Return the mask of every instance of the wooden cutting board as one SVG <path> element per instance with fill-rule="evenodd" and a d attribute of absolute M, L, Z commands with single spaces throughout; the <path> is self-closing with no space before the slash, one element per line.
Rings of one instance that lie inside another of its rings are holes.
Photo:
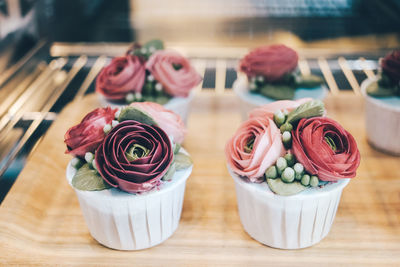
<path fill-rule="evenodd" d="M 65 180 L 65 168 L 70 157 L 64 153 L 63 135 L 69 127 L 79 122 L 86 113 L 98 106 L 97 97 L 91 94 L 79 102 L 72 102 L 62 111 L 28 161 L 24 169 L 0 207 L 0 265 L 82 265 L 103 266 L 124 265 L 147 266 L 254 266 L 261 265 L 286 266 L 400 266 L 400 158 L 388 156 L 374 150 L 366 142 L 363 113 L 363 100 L 349 92 L 344 92 L 335 97 L 329 96 L 326 102 L 329 116 L 337 120 L 354 135 L 358 143 L 362 158 L 357 177 L 345 188 L 334 224 L 328 236 L 320 243 L 310 248 L 293 251 L 275 249 L 262 245 L 248 236 L 243 230 L 238 215 L 233 181 L 226 169 L 223 149 L 226 141 L 238 127 L 241 118 L 236 97 L 232 93 L 216 94 L 212 92 L 200 92 L 195 98 L 189 120 L 189 130 L 184 146 L 192 155 L 195 166 L 187 185 L 181 221 L 176 233 L 161 245 L 142 251 L 122 252 L 105 248 L 92 239 L 84 222 L 75 193 Z"/>

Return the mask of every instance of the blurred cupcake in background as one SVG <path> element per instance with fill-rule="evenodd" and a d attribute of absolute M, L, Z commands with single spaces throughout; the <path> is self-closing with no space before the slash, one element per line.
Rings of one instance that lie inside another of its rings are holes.
<path fill-rule="evenodd" d="M 97 78 L 96 83 L 96 91 L 99 95 L 104 106 L 121 106 L 135 102 L 142 102 L 146 101 L 158 103 L 180 115 L 186 123 L 190 104 L 193 98 L 193 89 L 201 82 L 202 78 L 190 63 L 189 60 L 176 51 L 170 50 L 164 50 L 164 45 L 162 41 L 158 40 L 153 40 L 143 45 L 135 44 L 127 51 L 126 55 L 112 59 L 111 63 L 102 69 Z"/>
<path fill-rule="evenodd" d="M 381 68 L 377 76 L 372 79 L 365 79 L 361 85 L 361 88 L 365 101 L 366 130 L 368 142 L 374 147 L 384 152 L 395 155 L 400 156 L 400 140 L 399 136 L 400 128 L 400 50 L 395 50 L 384 57 L 380 63 Z"/>
<path fill-rule="evenodd" d="M 324 85 L 324 80 L 320 77 L 313 75 L 302 76 L 297 68 L 298 64 L 298 55 L 296 51 L 282 44 L 260 47 L 253 50 L 249 53 L 239 62 L 238 73 L 238 77 L 233 86 L 234 92 L 238 95 L 241 100 L 243 120 L 247 117 L 247 113 L 258 106 L 267 104 L 277 100 L 293 100 L 308 97 L 321 100 L 327 95 L 327 89 Z"/>

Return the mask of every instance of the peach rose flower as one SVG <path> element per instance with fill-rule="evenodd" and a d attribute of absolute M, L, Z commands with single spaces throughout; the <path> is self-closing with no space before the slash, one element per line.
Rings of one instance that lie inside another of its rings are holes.
<path fill-rule="evenodd" d="M 151 116 L 161 129 L 163 129 L 169 136 L 173 137 L 173 142 L 181 144 L 183 141 L 186 133 L 186 129 L 184 124 L 180 116 L 173 112 L 165 108 L 161 105 L 156 103 L 150 102 L 135 102 L 129 105 L 134 107 L 146 112 Z"/>
<path fill-rule="evenodd" d="M 187 97 L 192 89 L 199 84 L 202 79 L 201 77 L 187 59 L 177 52 L 168 50 L 160 50 L 151 55 L 146 64 L 146 69 L 149 70 L 156 80 L 161 83 L 165 90 L 165 92 L 172 96 L 183 97 Z"/>
<path fill-rule="evenodd" d="M 232 138 L 227 142 L 225 149 L 226 157 L 229 165 L 232 170 L 239 175 L 247 177 L 252 182 L 263 182 L 263 176 L 268 167 L 272 166 L 280 156 L 285 155 L 285 149 L 282 142 L 280 131 L 271 119 L 264 117 L 254 117 L 244 122 L 239 128 Z"/>
<path fill-rule="evenodd" d="M 103 68 L 96 79 L 96 92 L 97 92 L 109 99 L 118 100 L 123 100 L 128 93 L 137 92 L 141 93 L 145 80 L 145 69 L 144 64 L 140 58 L 136 56 L 126 54 L 128 55 L 113 58 L 110 64 Z"/>

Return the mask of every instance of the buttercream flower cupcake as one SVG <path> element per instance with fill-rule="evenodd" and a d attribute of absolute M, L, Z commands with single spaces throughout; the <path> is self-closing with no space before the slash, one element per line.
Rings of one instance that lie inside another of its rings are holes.
<path fill-rule="evenodd" d="M 398 138 L 400 130 L 400 50 L 396 50 L 388 54 L 381 62 L 381 69 L 375 79 L 366 79 L 361 85 L 361 89 L 365 99 L 366 127 L 367 137 L 370 144 L 374 147 L 384 152 L 391 154 L 400 156 L 400 138 Z"/>
<path fill-rule="evenodd" d="M 298 63 L 298 56 L 296 51 L 284 45 L 272 45 L 257 48 L 253 50 L 240 61 L 238 69 L 238 77 L 233 86 L 234 91 L 240 98 L 242 103 L 241 106 L 243 119 L 247 118 L 248 112 L 258 106 L 263 105 L 279 100 L 294 100 L 309 97 L 322 100 L 327 95 L 327 89 L 324 85 L 324 80 L 320 77 L 313 75 L 309 75 L 305 76 L 301 75 L 297 69 Z"/>
<path fill-rule="evenodd" d="M 228 164 L 228 169 L 235 182 L 239 215 L 245 231 L 254 239 L 268 246 L 285 249 L 297 249 L 311 246 L 321 241 L 329 232 L 337 210 L 343 188 L 347 185 L 350 179 L 355 177 L 360 160 L 360 155 L 355 140 L 351 134 L 335 121 L 325 116 L 324 104 L 319 100 L 301 99 L 296 101 L 284 100 L 262 106 L 250 112 L 249 119 L 243 123 L 226 145 L 225 151 Z"/>
<path fill-rule="evenodd" d="M 202 81 L 201 77 L 187 59 L 177 52 L 172 50 L 164 50 L 164 46 L 162 42 L 158 40 L 153 40 L 142 46 L 136 44 L 127 51 L 126 55 L 114 58 L 99 74 L 96 81 L 96 92 L 99 94 L 104 105 L 120 106 L 134 102 L 138 102 L 149 101 L 158 103 L 180 115 L 185 122 L 187 121 L 188 112 L 193 95 L 193 89 Z"/>
<path fill-rule="evenodd" d="M 75 156 L 68 164 L 66 172 L 67 180 L 77 194 L 86 223 L 93 238 L 106 247 L 121 250 L 136 250 L 148 248 L 157 245 L 169 238 L 178 227 L 182 208 L 186 181 L 192 171 L 192 162 L 187 152 L 180 146 L 185 134 L 185 127 L 180 117 L 156 103 L 143 102 L 132 104 L 121 109 L 99 108 L 87 114 L 79 124 L 69 129 L 65 135 L 65 142 L 67 146 L 67 153 Z"/>

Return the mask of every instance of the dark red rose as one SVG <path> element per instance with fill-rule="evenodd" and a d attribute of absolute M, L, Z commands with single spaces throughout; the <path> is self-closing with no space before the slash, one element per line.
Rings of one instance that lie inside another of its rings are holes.
<path fill-rule="evenodd" d="M 132 193 L 145 192 L 153 188 L 160 183 L 160 179 L 164 176 L 173 160 L 173 152 L 170 140 L 165 132 L 157 126 L 152 126 L 131 120 L 127 120 L 120 123 L 113 128 L 96 151 L 95 158 L 98 170 L 105 181 L 113 187 L 117 187 L 124 191 Z"/>
<path fill-rule="evenodd" d="M 382 60 L 381 65 L 383 71 L 392 81 L 395 85 L 398 85 L 400 81 L 400 50 L 396 50 L 391 53 L 385 56 L 386 57 Z"/>
<path fill-rule="evenodd" d="M 360 154 L 355 140 L 351 134 L 347 132 L 344 128 L 335 121 L 325 117 L 313 117 L 315 118 L 302 119 L 299 123 L 296 129 L 292 131 L 293 142 L 292 149 L 296 158 L 304 167 L 307 172 L 314 175 L 318 175 L 321 180 L 326 181 L 336 181 L 345 178 L 354 178 L 360 162 Z"/>
<path fill-rule="evenodd" d="M 145 81 L 145 69 L 143 60 L 136 56 L 128 54 L 124 56 L 114 58 L 109 65 L 102 69 L 96 80 L 96 91 L 109 99 L 118 100 L 124 99 L 128 93 L 132 93 L 141 92 Z"/>
<path fill-rule="evenodd" d="M 284 45 L 272 45 L 257 48 L 252 51 L 243 58 L 240 62 L 239 67 L 242 72 L 246 73 L 248 77 L 254 77 L 259 75 L 264 77 L 267 81 L 272 82 L 281 80 L 285 74 L 289 73 L 295 70 L 297 66 L 298 62 L 298 56 L 296 52 L 292 49 Z"/>
<path fill-rule="evenodd" d="M 94 152 L 96 148 L 100 145 L 103 140 L 105 136 L 103 129 L 106 124 L 111 124 L 111 123 L 115 116 L 117 109 L 112 109 L 108 107 L 106 108 L 99 108 L 94 110 L 86 115 L 78 125 L 74 126 L 67 131 L 64 137 L 64 141 L 67 146 L 67 150 L 66 153 L 83 158 L 86 152 Z"/>

